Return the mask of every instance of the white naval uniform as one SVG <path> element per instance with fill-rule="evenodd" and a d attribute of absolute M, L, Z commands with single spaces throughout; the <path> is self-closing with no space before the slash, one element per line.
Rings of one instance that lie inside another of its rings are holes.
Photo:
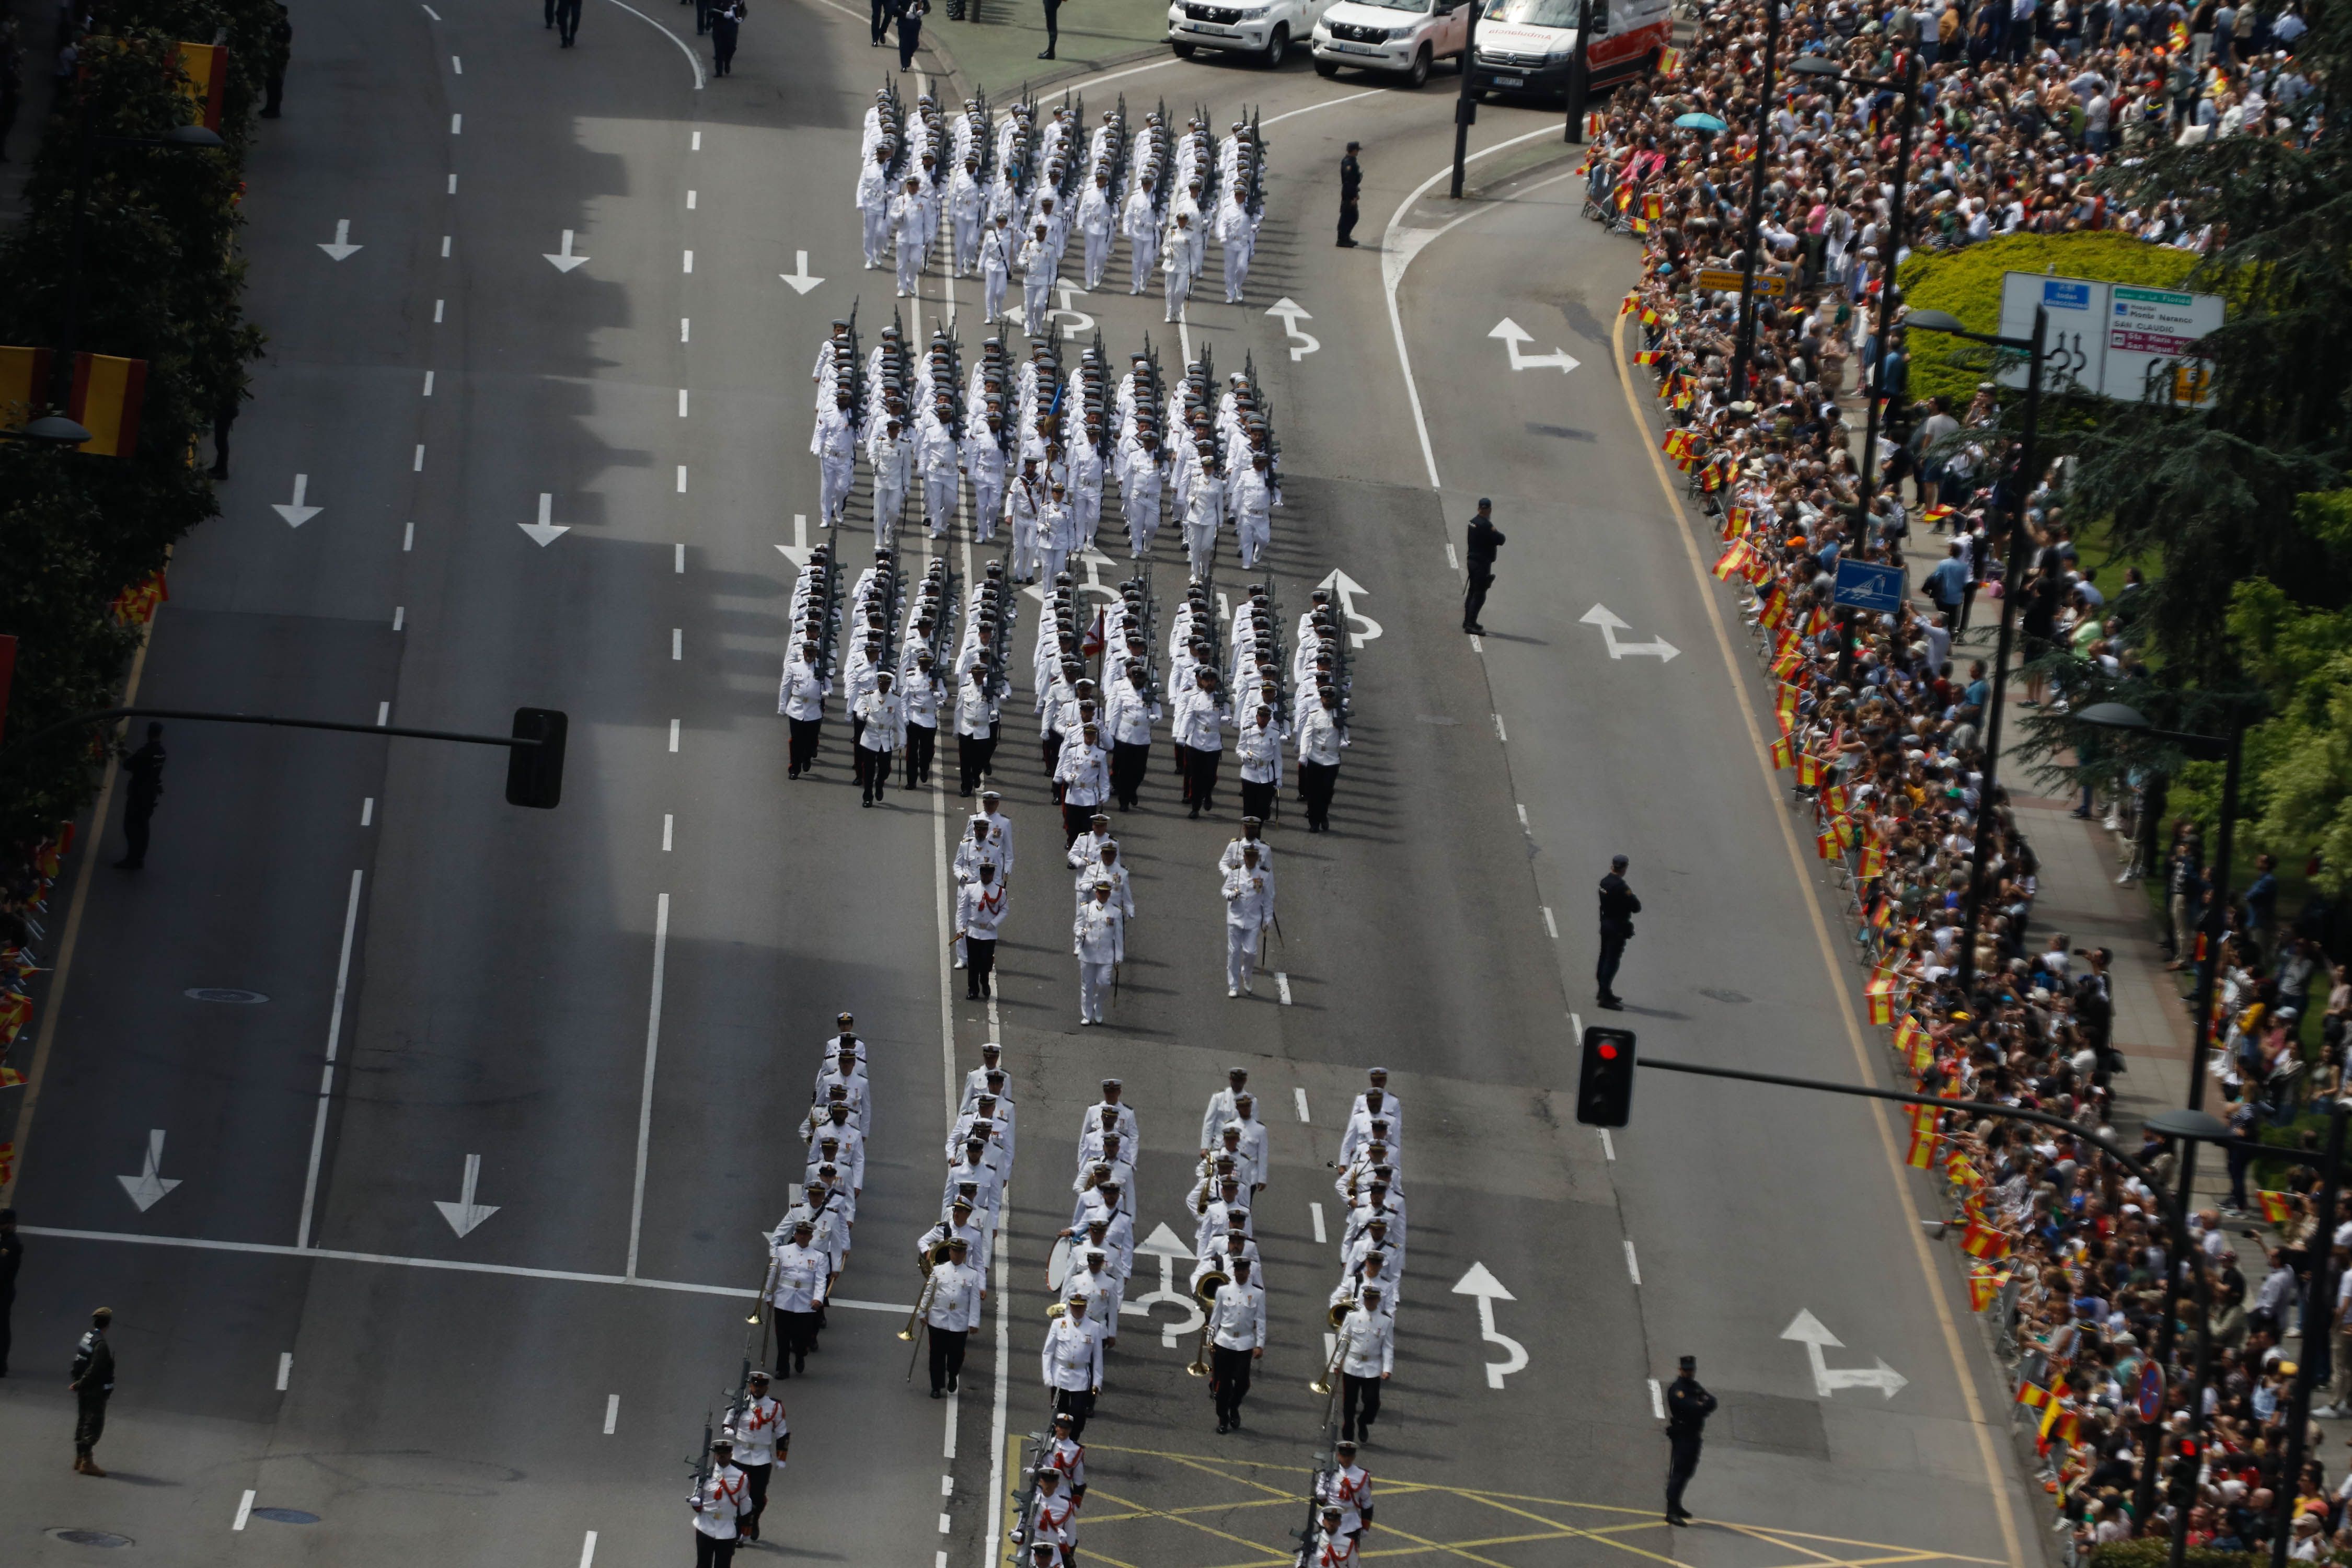
<path fill-rule="evenodd" d="M 1160 222 L 1150 193 L 1139 185 L 1128 196 L 1120 225 L 1130 244 L 1131 266 L 1131 295 L 1141 296 L 1159 255 Z"/>
<path fill-rule="evenodd" d="M 1078 226 L 1084 237 L 1084 268 L 1085 288 L 1090 292 L 1099 285 L 1110 254 L 1116 225 L 1112 194 L 1101 186 L 1089 185 L 1081 199 L 1077 214 Z"/>
<path fill-rule="evenodd" d="M 1227 1350 L 1261 1350 L 1266 1342 L 1265 1289 L 1255 1280 L 1256 1268 L 1253 1266 L 1253 1278 L 1247 1284 L 1236 1279 L 1219 1289 L 1209 1320 L 1211 1343 Z"/>
<path fill-rule="evenodd" d="M 1226 968 L 1230 995 L 1250 984 L 1260 946 L 1261 931 L 1269 913 L 1263 880 L 1244 868 L 1226 874 L 1223 892 L 1226 904 Z"/>
<path fill-rule="evenodd" d="M 869 269 L 879 267 L 888 239 L 891 194 L 888 174 L 880 161 L 870 161 L 862 167 L 856 187 L 856 204 L 862 216 L 865 267 Z"/>
<path fill-rule="evenodd" d="M 1017 256 L 1017 241 L 1008 226 L 989 226 L 981 240 L 979 258 L 983 321 L 992 326 L 1003 320 L 1003 307 L 1012 267 Z"/>
<path fill-rule="evenodd" d="M 1105 1003 L 1113 983 L 1117 964 L 1124 960 L 1124 915 L 1117 904 L 1091 900 L 1077 911 L 1074 926 L 1074 949 L 1079 963 L 1081 1020 L 1096 1024 L 1104 1022 Z"/>
<path fill-rule="evenodd" d="M 739 1521 L 751 1512 L 748 1478 L 732 1463 L 715 1464 L 689 1499 L 696 1531 L 714 1539 L 733 1542 L 739 1538 Z"/>
<path fill-rule="evenodd" d="M 929 1279 L 930 1302 L 924 1320 L 932 1329 L 948 1331 L 967 1331 L 977 1325 L 982 1316 L 984 1289 L 982 1273 L 968 1261 L 961 1266 L 951 1261 L 936 1266 Z"/>
<path fill-rule="evenodd" d="M 1099 1392 L 1103 1377 L 1102 1338 L 1098 1326 L 1091 1321 L 1091 1305 L 1087 1321 L 1076 1322 L 1067 1316 L 1055 1320 L 1047 1330 L 1041 1352 L 1043 1380 L 1049 1390 Z"/>
<path fill-rule="evenodd" d="M 1165 250 L 1161 259 L 1166 301 L 1166 322 L 1175 322 L 1186 301 L 1202 263 L 1203 238 L 1196 225 L 1171 226 L 1165 237 Z"/>

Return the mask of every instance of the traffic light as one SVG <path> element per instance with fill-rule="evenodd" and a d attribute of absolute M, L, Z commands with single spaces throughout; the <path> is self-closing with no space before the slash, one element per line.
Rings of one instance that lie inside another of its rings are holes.
<path fill-rule="evenodd" d="M 539 745 L 510 747 L 505 799 L 511 805 L 546 809 L 557 807 L 561 797 L 569 717 L 562 711 L 525 706 L 514 711 L 510 734 L 517 739 L 537 739 Z"/>
<path fill-rule="evenodd" d="M 1630 1030 L 1590 1026 L 1583 1032 L 1581 1066 L 1577 1107 L 1577 1121 L 1582 1124 L 1622 1128 L 1628 1124 L 1635 1069 L 1635 1037 Z"/>

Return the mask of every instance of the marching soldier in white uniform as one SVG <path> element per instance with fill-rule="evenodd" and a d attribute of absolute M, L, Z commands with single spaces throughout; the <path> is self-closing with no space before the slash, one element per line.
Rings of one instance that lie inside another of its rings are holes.
<path fill-rule="evenodd" d="M 1253 1280 L 1250 1261 L 1245 1258 L 1236 1260 L 1233 1279 L 1218 1291 L 1207 1327 L 1213 1350 L 1211 1390 L 1219 1418 L 1220 1435 L 1239 1428 L 1241 1406 L 1250 1388 L 1254 1363 L 1263 1357 L 1265 1342 L 1265 1290 Z"/>
<path fill-rule="evenodd" d="M 929 1305 L 925 1316 L 929 1340 L 929 1367 L 932 1399 L 957 1391 L 969 1332 L 980 1321 L 985 1292 L 982 1271 L 969 1262 L 970 1244 L 963 1236 L 950 1237 L 950 1259 L 934 1268 L 929 1285 Z"/>
<path fill-rule="evenodd" d="M 748 1479 L 732 1462 L 733 1438 L 723 1434 L 711 1441 L 708 1469 L 688 1500 L 694 1516 L 697 1568 L 729 1568 L 740 1537 L 740 1521 L 751 1510 Z"/>
<path fill-rule="evenodd" d="M 1344 1321 L 1339 1331 L 1341 1373 L 1343 1376 L 1342 1438 L 1368 1440 L 1370 1427 L 1380 1412 L 1381 1386 L 1392 1374 L 1394 1321 L 1392 1311 L 1381 1310 L 1382 1288 L 1367 1283 L 1358 1306 Z M 1369 1517 L 1369 1506 L 1360 1510 Z"/>
<path fill-rule="evenodd" d="M 1079 1252 L 1084 1267 L 1072 1268 L 1064 1284 L 1065 1300 L 1083 1295 L 1091 1299 L 1089 1316 L 1103 1328 L 1105 1349 L 1115 1348 L 1118 1338 L 1117 1331 L 1123 1298 L 1123 1279 L 1111 1268 L 1108 1248 L 1090 1245 Z"/>
<path fill-rule="evenodd" d="M 1106 1078 L 1100 1084 L 1103 1099 L 1089 1109 L 1082 1121 L 1081 1139 L 1097 1136 L 1101 1131 L 1118 1131 L 1127 1148 L 1140 1149 L 1139 1124 L 1134 1109 L 1122 1102 L 1123 1082 L 1118 1078 Z M 1102 1114 L 1107 1110 L 1114 1113 L 1108 1121 Z"/>
<path fill-rule="evenodd" d="M 1087 1487 L 1083 1446 L 1070 1435 L 1070 1421 L 1066 1415 L 1057 1415 L 1054 1420 L 1054 1436 L 1044 1457 L 1044 1463 L 1061 1472 L 1063 1490 L 1075 1500 L 1082 1505 Z"/>
<path fill-rule="evenodd" d="M 1189 296 L 1190 289 L 1201 268 L 1204 237 L 1193 226 L 1193 212 L 1179 208 L 1165 238 L 1166 249 L 1161 260 L 1165 289 L 1166 310 L 1165 321 L 1174 324 Z"/>
<path fill-rule="evenodd" d="M 1063 1490 L 1061 1471 L 1050 1465 L 1041 1466 L 1035 1472 L 1036 1493 L 1029 1521 L 1029 1542 L 1034 1558 L 1036 1548 L 1051 1543 L 1056 1553 L 1049 1560 L 1057 1564 L 1067 1564 L 1075 1559 L 1076 1500 Z M 1082 1424 L 1074 1420 L 1074 1430 Z"/>
<path fill-rule="evenodd" d="M 1003 302 L 1013 268 L 1019 257 L 1019 237 L 1010 227 L 1010 216 L 1000 212 L 982 236 L 979 255 L 983 320 L 992 327 L 1000 323 L 1003 317 Z"/>
<path fill-rule="evenodd" d="M 1306 1561 L 1305 1568 L 1359 1568 L 1360 1560 L 1358 1538 L 1342 1529 L 1344 1511 L 1337 1503 L 1326 1503 L 1321 1510 L 1322 1528 L 1317 1542 Z"/>
<path fill-rule="evenodd" d="M 1102 1338 L 1097 1326 L 1089 1319 L 1084 1297 L 1072 1301 L 1066 1313 L 1048 1326 L 1042 1351 L 1043 1377 L 1057 1412 L 1070 1415 L 1072 1437 L 1080 1438 L 1103 1382 Z"/>
<path fill-rule="evenodd" d="M 865 268 L 873 270 L 880 265 L 889 237 L 891 198 L 888 177 L 889 148 L 876 147 L 872 162 L 861 169 L 854 200 L 861 215 Z"/>
<path fill-rule="evenodd" d="M 1260 948 L 1262 929 L 1270 916 L 1265 880 L 1257 871 L 1256 849 L 1252 847 L 1244 848 L 1243 865 L 1226 875 L 1222 893 L 1226 905 L 1226 967 L 1229 998 L 1251 992 L 1255 963 Z"/>
<path fill-rule="evenodd" d="M 1269 1172 L 1267 1131 L 1265 1124 L 1255 1116 L 1255 1096 L 1244 1091 L 1234 1094 L 1234 1114 L 1223 1131 L 1235 1135 L 1223 1145 L 1245 1155 L 1256 1178 L 1252 1187 L 1253 1198 L 1264 1190 Z"/>
<path fill-rule="evenodd" d="M 1146 172 L 1128 198 L 1120 224 L 1129 242 L 1131 260 L 1131 296 L 1140 296 L 1144 291 L 1151 270 L 1159 258 L 1160 222 L 1152 177 Z"/>
<path fill-rule="evenodd" d="M 915 1246 L 919 1263 L 942 1244 L 964 1243 L 968 1249 L 968 1258 L 983 1278 L 990 1264 L 990 1239 L 972 1221 L 974 1208 L 971 1203 L 959 1195 L 950 1205 L 948 1215 L 923 1234 Z"/>
<path fill-rule="evenodd" d="M 814 1223 L 804 1218 L 792 1226 L 791 1239 L 775 1245 L 772 1254 L 769 1293 L 779 1345 L 778 1373 L 782 1379 L 805 1371 L 805 1358 L 814 1345 L 819 1315 L 830 1289 L 831 1259 L 814 1245 Z"/>
<path fill-rule="evenodd" d="M 747 1478 L 751 1506 L 738 1526 L 743 1541 L 757 1541 L 774 1467 L 788 1461 L 789 1430 L 782 1404 L 770 1395 L 767 1373 L 754 1370 L 747 1378 L 747 1395 L 729 1411 L 725 1425 L 736 1436 L 736 1463 Z"/>
<path fill-rule="evenodd" d="M 1221 1142 L 1223 1125 L 1235 1118 L 1238 1097 L 1246 1091 L 1248 1073 L 1244 1068 L 1235 1067 L 1229 1069 L 1227 1087 L 1212 1094 L 1207 1103 L 1201 1127 L 1198 1153 L 1204 1161 Z"/>
<path fill-rule="evenodd" d="M 1095 884 L 1095 898 L 1078 910 L 1074 927 L 1074 951 L 1079 963 L 1081 1026 L 1105 1023 L 1106 998 L 1113 984 L 1118 966 L 1124 959 L 1124 914 L 1111 900 L 1112 884 L 1106 879 Z"/>
<path fill-rule="evenodd" d="M 1371 1479 L 1368 1471 L 1357 1462 L 1358 1441 L 1346 1436 L 1334 1445 L 1333 1468 L 1318 1475 L 1314 1493 L 1319 1504 L 1337 1504 L 1340 1510 L 1339 1532 L 1358 1539 L 1370 1527 L 1372 1519 Z"/>
<path fill-rule="evenodd" d="M 1081 199 L 1077 214 L 1078 226 L 1084 237 L 1084 274 L 1086 289 L 1090 292 L 1099 285 L 1111 251 L 1115 227 L 1114 196 L 1109 186 L 1109 170 L 1106 165 L 1097 170 L 1095 180 Z"/>
<path fill-rule="evenodd" d="M 967 999 L 978 1001 L 992 994 L 992 972 L 999 929 L 1006 912 L 1007 893 L 996 880 L 996 867 L 992 863 L 982 863 L 975 881 L 959 889 L 953 937 L 964 944 L 969 959 Z"/>
<path fill-rule="evenodd" d="M 861 805 L 870 807 L 884 798 L 893 755 L 903 742 L 906 722 L 904 703 L 893 689 L 893 676 L 886 669 L 875 674 L 876 689 L 858 699 L 853 711 L 863 723 L 856 742 L 857 778 L 862 789 Z"/>

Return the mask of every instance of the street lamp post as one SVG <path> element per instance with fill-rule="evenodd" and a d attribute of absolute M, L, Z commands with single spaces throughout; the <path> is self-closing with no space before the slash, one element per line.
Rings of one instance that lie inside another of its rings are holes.
<path fill-rule="evenodd" d="M 1916 311 L 1909 322 L 1916 330 L 1946 333 L 2028 353 L 2029 363 L 2014 515 L 2011 520 L 1994 672 L 1984 717 L 1983 765 L 1976 822 L 1971 837 L 1970 876 L 1964 897 L 1965 912 L 1958 966 L 1958 981 L 1962 995 L 1972 1003 L 1976 976 L 1975 946 L 1985 889 L 2000 755 L 2000 728 L 2024 558 L 2026 496 L 2032 489 L 2047 329 L 2046 311 L 2037 304 L 2031 338 L 2018 339 L 1970 332 L 1946 311 Z M 1864 472 L 1869 472 L 1866 447 Z"/>
<path fill-rule="evenodd" d="M 1569 144 L 1580 143 L 1583 139 L 1583 123 L 1590 84 L 1588 42 L 1592 18 L 1592 0 L 1580 0 L 1577 26 L 1566 93 L 1566 120 L 1564 138 Z"/>
<path fill-rule="evenodd" d="M 1464 195 L 1469 128 L 1475 121 L 1476 100 L 1474 92 L 1475 72 L 1475 55 L 1477 26 L 1482 0 L 1462 0 L 1466 12 L 1465 39 L 1459 66 L 1460 79 L 1455 114 L 1455 131 L 1449 198 L 1458 200 Z"/>
<path fill-rule="evenodd" d="M 1746 398 L 1748 364 L 1752 357 L 1756 321 L 1755 285 L 1772 100 L 1775 89 L 1781 7 L 1780 0 L 1766 0 L 1766 30 L 1763 62 L 1748 185 L 1748 197 L 1742 247 L 1740 312 L 1733 363 L 1727 384 L 1731 402 Z"/>

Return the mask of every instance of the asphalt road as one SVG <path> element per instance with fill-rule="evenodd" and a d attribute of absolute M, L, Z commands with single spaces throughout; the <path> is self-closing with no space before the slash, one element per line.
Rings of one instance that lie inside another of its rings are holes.
<path fill-rule="evenodd" d="M 1224 998 L 1215 862 L 1237 807 L 1185 820 L 1162 754 L 1123 837 L 1140 909 L 1112 1027 L 1078 1030 L 1065 871 L 1019 674 L 997 777 L 1023 837 L 995 1008 L 967 1004 L 945 963 L 943 861 L 962 803 L 939 790 L 857 809 L 838 727 L 814 779 L 786 785 L 773 700 L 796 516 L 814 511 L 803 366 L 850 300 L 922 333 L 977 294 L 932 276 L 913 303 L 857 267 L 855 128 L 881 62 L 840 6 L 762 9 L 730 79 L 709 81 L 681 9 L 593 4 L 575 51 L 530 23 L 454 1 L 310 18 L 287 111 L 253 163 L 247 247 L 270 346 L 216 521 L 179 553 L 140 699 L 498 732 L 520 703 L 572 714 L 564 804 L 546 815 L 505 806 L 495 750 L 179 725 L 147 869 L 96 872 L 16 1196 L 29 1231 L 14 1378 L 0 1388 L 0 1510 L 15 1560 L 67 1563 L 89 1552 L 34 1531 L 100 1528 L 176 1562 L 656 1561 L 687 1550 L 683 1456 L 745 1355 L 745 1301 L 802 1159 L 793 1128 L 836 1009 L 871 1040 L 878 1112 L 853 1263 L 812 1376 L 782 1387 L 798 1445 L 770 1515 L 774 1551 L 824 1562 L 993 1561 L 1013 1445 L 1040 1423 L 1045 1256 L 1067 1213 L 1077 1116 L 1113 1073 L 1143 1119 L 1139 1237 L 1184 1215 L 1202 1103 L 1233 1064 L 1250 1068 L 1276 1153 L 1258 1213 L 1276 1330 L 1244 1432 L 1221 1438 L 1146 1255 L 1096 1425 L 1085 1552 L 1130 1565 L 1278 1562 L 1324 1404 L 1312 1394 L 1340 1210 L 1325 1166 L 1366 1066 L 1386 1064 L 1408 1110 L 1412 1237 L 1397 1374 L 1370 1459 L 1386 1489 L 1381 1549 L 1493 1563 L 2019 1560 L 2034 1550 L 1949 1263 L 1927 1258 L 1876 1113 L 1651 1076 L 1613 1141 L 1572 1123 L 1572 1018 L 1590 1005 L 1591 882 L 1621 848 L 1648 906 L 1622 984 L 1646 1051 L 1855 1079 L 1873 1068 L 1822 968 L 1833 948 L 1753 752 L 1752 694 L 1612 365 L 1610 335 L 1634 255 L 1578 220 L 1550 115 L 1490 105 L 1473 132 L 1474 181 L 1522 167 L 1462 212 L 1443 198 L 1453 83 L 1417 92 L 1206 61 L 1110 71 L 1087 100 L 1257 108 L 1273 147 L 1270 210 L 1245 307 L 1197 294 L 1180 342 L 1256 366 L 1275 402 L 1287 485 L 1266 566 L 1288 620 L 1334 570 L 1359 585 L 1355 731 L 1328 837 L 1275 827 L 1284 931 L 1255 998 Z M 932 1218 L 950 1095 L 992 1037 L 1019 1085 L 1023 1138 L 995 1309 L 959 1399 L 934 1405 L 901 1378 L 912 1237 Z M 123 1376 L 100 1483 L 68 1474 L 69 1400 L 47 1374 L 96 1302 L 115 1306 Z M 1687 1350 L 1723 1400 L 1686 1532 L 1655 1521 L 1664 1451 L 1650 1386 Z M 1452 545 L 1480 493 L 1512 538 L 1482 640 L 1463 637 Z M 1074 341 L 1174 348 L 1158 301 L 1106 290 L 1055 318 Z M 1843 1340 L 1830 1366 L 1895 1368 L 1901 1389 L 1821 1388 L 1786 1327 L 1801 1309 Z M 1332 164 L 1349 137 L 1366 142 L 1364 249 L 1331 250 Z M 1513 369 L 1502 317 L 1580 364 Z M 1611 656 L 1594 604 L 1677 654 Z M 1502 1283 L 1491 1342 L 1461 1281 L 1477 1264 Z M 131 1190 L 160 1128 L 165 1194 L 142 1210 Z M 1183 578 L 1169 530 L 1154 563 L 1163 596 Z M 988 558 L 960 535 L 941 547 L 965 579 Z"/>

